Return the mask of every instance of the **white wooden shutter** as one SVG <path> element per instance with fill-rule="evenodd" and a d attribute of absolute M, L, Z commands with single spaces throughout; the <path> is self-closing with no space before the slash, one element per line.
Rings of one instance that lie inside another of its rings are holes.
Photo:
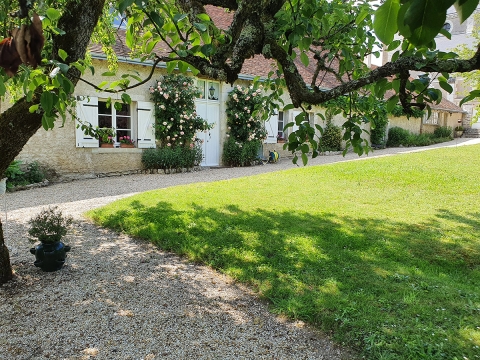
<path fill-rule="evenodd" d="M 154 103 L 148 102 L 139 101 L 137 105 L 138 132 L 137 141 L 137 148 L 156 148 L 155 137 L 155 131 L 154 127 L 155 121 L 154 113 L 155 113 L 154 107 Z"/>
<path fill-rule="evenodd" d="M 275 143 L 277 142 L 278 128 L 278 114 L 274 114 L 276 115 L 272 115 L 268 121 L 265 121 L 265 126 L 267 133 L 267 139 L 264 141 L 267 143 Z"/>
<path fill-rule="evenodd" d="M 77 101 L 76 112 L 77 110 L 77 117 L 84 123 L 90 123 L 94 127 L 98 126 L 98 97 L 86 97 L 85 99 Z M 87 135 L 83 132 L 81 128 L 76 128 L 76 147 L 99 147 L 99 140 Z M 75 122 L 77 126 L 79 123 L 78 119 Z"/>

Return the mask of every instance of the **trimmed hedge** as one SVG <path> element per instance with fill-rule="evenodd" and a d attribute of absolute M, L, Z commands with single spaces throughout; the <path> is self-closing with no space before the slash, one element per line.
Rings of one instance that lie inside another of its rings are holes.
<path fill-rule="evenodd" d="M 142 154 L 142 163 L 145 169 L 151 170 L 152 169 L 164 169 L 162 170 L 173 169 L 192 168 L 200 164 L 202 160 L 202 151 L 199 146 L 195 146 L 192 148 L 184 148 L 180 147 L 172 148 L 169 147 L 152 149 L 145 149 Z"/>

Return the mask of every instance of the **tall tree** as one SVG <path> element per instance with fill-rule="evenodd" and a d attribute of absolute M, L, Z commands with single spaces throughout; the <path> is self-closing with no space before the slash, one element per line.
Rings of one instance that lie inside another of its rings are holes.
<path fill-rule="evenodd" d="M 68 0 L 63 2 L 57 2 L 63 6 L 63 13 L 58 21 L 57 29 L 63 29 L 63 32 L 59 31 L 49 39 L 51 48 L 47 55 L 50 60 L 59 60 L 59 48 L 68 54 L 64 61 L 65 64 L 73 63 L 84 57 L 93 32 L 104 7 L 105 0 Z M 45 111 L 30 111 L 31 106 L 41 105 L 42 95 L 46 90 L 42 87 L 33 88 L 31 93 L 21 98 L 10 108 L 0 115 L 0 151 L 2 155 L 0 159 L 0 174 L 3 174 L 8 166 L 20 152 L 29 139 L 33 136 L 42 125 L 42 120 L 45 121 Z M 12 272 L 8 250 L 5 244 L 3 231 L 0 222 L 0 284 L 12 279 Z M 77 82 L 81 72 L 74 67 L 70 67 L 64 77 L 69 80 L 74 87 Z M 15 76 L 27 82 L 32 83 L 26 77 L 28 71 L 24 71 Z M 50 72 L 52 64 L 41 70 L 41 74 Z M 6 83 L 10 80 L 4 75 L 2 80 Z M 3 12 L 3 18 L 8 18 L 8 12 Z"/>
<path fill-rule="evenodd" d="M 106 14 L 102 19 L 110 19 L 115 10 L 126 19 L 125 45 L 132 49 L 132 56 L 152 61 L 154 65 L 166 61 L 168 70 L 190 70 L 217 80 L 233 83 L 238 77 L 245 62 L 257 55 L 276 62 L 276 68 L 264 82 L 272 92 L 266 100 L 267 109 L 278 107 L 284 87 L 288 90 L 293 106 L 302 107 L 329 103 L 334 108 L 336 98 L 347 96 L 350 102 L 347 110 L 343 109 L 346 120 L 344 124 L 345 139 L 359 155 L 368 150 L 368 144 L 362 137 L 361 124 L 370 121 L 353 99 L 359 96 L 382 99 L 388 89 L 397 93 L 388 100 L 387 106 L 395 106 L 399 101 L 407 113 L 412 109 L 441 99 L 441 92 L 429 87 L 431 80 L 429 73 L 442 73 L 441 86 L 448 89 L 448 74 L 455 72 L 469 72 L 480 68 L 480 49 L 468 59 L 460 59 L 453 53 L 436 51 L 434 37 L 439 33 L 449 36 L 442 28 L 448 7 L 455 4 L 463 20 L 471 15 L 480 0 L 385 0 L 380 7 L 367 0 L 145 0 L 121 0 L 106 4 L 104 0 L 46 0 L 33 5 L 35 11 L 45 17 L 43 21 L 47 36 L 41 66 L 35 70 L 24 64 L 13 78 L 8 77 L 9 66 L 0 75 L 0 96 L 8 89 L 25 92 L 11 108 L 0 115 L 0 175 L 4 172 L 30 138 L 42 125 L 46 129 L 52 128 L 58 115 L 64 119 L 69 98 L 86 65 L 82 61 L 102 11 Z M 288 148 L 294 152 L 300 152 L 305 162 L 308 141 L 317 155 L 317 144 L 314 139 L 314 131 L 301 116 L 296 119 L 299 129 L 288 138 Z M 381 46 L 376 36 L 394 53 L 392 61 L 374 70 L 368 68 L 362 60 Z M 0 224 L 0 284 L 13 277 L 9 257 Z M 1 29 L 4 37 L 11 26 L 9 1 L 0 6 Z M 120 81 L 101 87 L 107 91 L 127 91 L 131 85 L 125 76 Z M 213 6 L 221 8 L 230 15 L 230 23 L 214 23 Z M 111 32 L 104 44 L 104 51 L 113 59 Z M 34 1 L 19 0 L 18 13 L 28 12 L 27 5 Z M 412 80 L 409 75 L 411 70 L 426 72 L 424 77 Z M 327 76 L 333 76 L 337 85 L 325 84 Z M 5 45 L 2 41 L 0 62 L 4 60 Z M 302 75 L 307 69 L 310 75 L 307 83 Z M 104 32 L 109 26 L 102 26 Z"/>

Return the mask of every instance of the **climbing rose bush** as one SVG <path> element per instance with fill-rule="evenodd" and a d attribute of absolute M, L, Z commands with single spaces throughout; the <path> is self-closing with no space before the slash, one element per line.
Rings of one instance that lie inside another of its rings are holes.
<path fill-rule="evenodd" d="M 256 89 L 252 86 L 248 87 L 244 87 L 237 85 L 229 94 L 226 105 L 227 123 L 228 128 L 227 133 L 227 139 L 224 145 L 223 160 L 226 165 L 235 166 L 243 166 L 252 164 L 258 157 L 258 153 L 264 140 L 266 139 L 267 135 L 261 115 L 260 111 L 262 106 L 263 97 L 261 88 Z"/>
<path fill-rule="evenodd" d="M 193 78 L 182 75 L 172 75 L 161 76 L 158 81 L 150 88 L 151 98 L 155 105 L 155 136 L 161 143 L 160 147 L 188 147 L 193 148 L 196 143 L 200 142 L 196 135 L 199 131 L 206 131 L 212 128 L 213 124 L 208 124 L 207 121 L 198 116 L 195 110 L 195 98 L 200 96 L 200 92 L 194 84 Z"/>
<path fill-rule="evenodd" d="M 266 139 L 267 133 L 258 111 L 261 108 L 263 99 L 261 88 L 256 89 L 252 86 L 248 87 L 244 87 L 237 85 L 229 94 L 228 99 L 226 104 L 227 108 L 226 112 L 227 114 L 228 137 L 233 137 L 237 142 L 244 143 L 248 141 L 262 141 Z"/>

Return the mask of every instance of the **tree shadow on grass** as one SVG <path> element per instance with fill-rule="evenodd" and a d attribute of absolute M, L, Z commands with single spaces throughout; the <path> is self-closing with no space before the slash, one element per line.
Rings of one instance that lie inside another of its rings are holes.
<path fill-rule="evenodd" d="M 326 213 L 322 214 L 282 212 L 262 209 L 243 210 L 233 205 L 227 205 L 222 208 L 208 208 L 193 202 L 187 211 L 176 211 L 169 202 L 160 202 L 152 207 L 144 207 L 139 201 L 131 200 L 128 210 L 106 215 L 102 224 L 151 241 L 162 248 L 207 264 L 249 285 L 270 301 L 273 311 L 304 320 L 326 331 L 331 331 L 338 340 L 361 349 L 371 358 L 383 356 L 403 356 L 408 359 L 423 356 L 427 358 L 473 356 L 480 341 L 477 328 L 480 312 L 480 296 L 474 285 L 480 281 L 480 232 L 479 213 L 457 214 L 444 210 L 415 224 L 370 217 L 349 217 Z M 444 227 L 453 221 L 457 227 Z"/>
<path fill-rule="evenodd" d="M 14 265 L 17 275 L 16 286 L 0 287 L 0 344 L 10 344 L 2 348 L 2 355 L 7 359 L 50 358 L 74 359 L 96 357 L 104 359 L 145 358 L 191 359 L 198 358 L 221 358 L 257 359 L 270 358 L 269 353 L 287 360 L 293 352 L 299 359 L 346 359 L 346 351 L 337 349 L 332 341 L 309 330 L 281 320 L 269 314 L 264 306 L 240 289 L 214 272 L 180 258 L 174 254 L 162 252 L 142 241 L 135 241 L 115 232 L 83 222 L 76 222 L 77 231 L 68 240 L 72 248 L 65 265 L 60 271 L 45 273 L 34 267 L 32 256 L 26 250 L 15 256 Z M 11 232 L 18 239 L 25 231 L 25 223 L 12 221 Z M 15 246 L 21 246 L 20 240 Z"/>

